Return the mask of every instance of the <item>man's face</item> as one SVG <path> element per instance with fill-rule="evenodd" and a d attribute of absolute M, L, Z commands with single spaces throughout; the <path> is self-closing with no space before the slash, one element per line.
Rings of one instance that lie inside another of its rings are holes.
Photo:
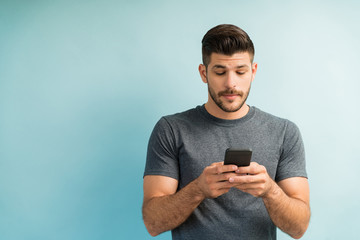
<path fill-rule="evenodd" d="M 199 69 L 203 81 L 208 84 L 209 100 L 207 101 L 214 103 L 223 111 L 228 113 L 231 112 L 237 112 L 245 103 L 249 93 L 251 85 L 256 73 L 257 67 L 256 63 L 251 64 L 250 55 L 246 52 L 239 53 L 236 53 L 230 56 L 214 53 L 211 54 L 210 62 L 207 68 L 201 64 Z"/>

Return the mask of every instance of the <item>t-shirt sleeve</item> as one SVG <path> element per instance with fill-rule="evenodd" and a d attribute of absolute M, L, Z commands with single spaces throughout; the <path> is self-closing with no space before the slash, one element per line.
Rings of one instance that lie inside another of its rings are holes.
<path fill-rule="evenodd" d="M 275 179 L 277 183 L 278 182 L 287 178 L 296 177 L 303 177 L 307 178 L 305 157 L 305 153 L 304 146 L 300 132 L 298 128 L 293 122 L 287 121 L 285 132 L 284 136 L 283 145 Z"/>
<path fill-rule="evenodd" d="M 178 180 L 179 178 L 178 149 L 177 151 L 174 133 L 168 121 L 163 117 L 157 123 L 154 128 L 150 137 L 148 145 L 146 162 L 144 176 L 149 175 L 158 175 L 167 176 Z"/>

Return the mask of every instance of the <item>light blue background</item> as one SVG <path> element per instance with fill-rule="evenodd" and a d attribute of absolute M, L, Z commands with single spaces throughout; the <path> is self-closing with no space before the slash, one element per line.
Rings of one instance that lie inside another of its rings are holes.
<path fill-rule="evenodd" d="M 0 239 L 149 239 L 141 218 L 142 180 L 148 138 L 156 121 L 163 115 L 179 112 L 204 103 L 207 98 L 207 88 L 201 81 L 197 71 L 201 58 L 201 39 L 208 29 L 220 23 L 237 24 L 248 32 L 256 47 L 255 61 L 260 65 L 248 103 L 279 116 L 291 119 L 300 127 L 305 142 L 311 195 L 312 218 L 309 229 L 303 239 L 358 239 L 358 218 L 360 213 L 359 172 L 360 167 L 358 150 L 360 130 L 359 98 L 360 34 L 360 4 L 356 1 L 138 1 L 2 1 L 0 3 Z M 165 233 L 154 239 L 170 239 L 170 233 Z M 287 235 L 279 232 L 279 239 L 290 239 Z"/>

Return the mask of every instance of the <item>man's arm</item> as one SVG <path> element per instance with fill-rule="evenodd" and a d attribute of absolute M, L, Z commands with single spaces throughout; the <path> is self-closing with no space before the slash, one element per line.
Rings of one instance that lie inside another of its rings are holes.
<path fill-rule="evenodd" d="M 219 163 L 215 163 L 210 166 L 205 168 L 203 172 L 199 177 L 177 192 L 178 182 L 177 180 L 169 177 L 153 175 L 145 176 L 144 181 L 144 190 L 143 217 L 145 225 L 149 233 L 154 236 L 177 227 L 185 221 L 199 204 L 206 198 L 214 198 L 228 192 L 234 185 L 227 180 L 231 177 L 235 176 L 234 171 L 238 168 L 234 165 L 225 165 L 221 162 Z"/>
<path fill-rule="evenodd" d="M 309 193 L 309 186 L 306 178 L 298 177 L 294 178 L 289 178 L 281 181 L 277 184 L 274 182 L 273 188 L 269 192 L 263 199 L 265 205 L 273 222 L 283 231 L 287 233 L 294 238 L 298 239 L 303 236 L 308 226 L 310 218 Z"/>
<path fill-rule="evenodd" d="M 289 178 L 276 183 L 271 179 L 267 172 L 265 167 L 254 162 L 253 161 L 249 167 L 242 167 L 237 170 L 238 176 L 229 178 L 229 182 L 235 183 L 239 184 L 235 187 L 242 191 L 246 192 L 256 197 L 261 197 L 274 224 L 282 230 L 294 238 L 300 238 L 305 232 L 308 226 L 310 218 L 309 193 L 309 186 L 306 178 L 299 177 Z"/>
<path fill-rule="evenodd" d="M 149 175 L 144 177 L 144 190 L 143 215 L 145 225 L 150 235 L 155 236 L 163 232 L 174 228 L 184 222 L 193 211 L 203 200 L 198 188 L 197 185 L 192 182 L 178 192 L 176 193 L 178 182 L 177 180 L 169 177 Z"/>

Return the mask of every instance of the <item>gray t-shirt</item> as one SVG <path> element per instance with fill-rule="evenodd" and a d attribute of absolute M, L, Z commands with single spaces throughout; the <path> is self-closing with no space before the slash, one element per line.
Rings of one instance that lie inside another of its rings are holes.
<path fill-rule="evenodd" d="M 223 161 L 226 148 L 230 147 L 252 149 L 252 161 L 265 166 L 270 176 L 277 182 L 290 177 L 307 177 L 305 166 L 305 157 L 304 148 L 300 133 L 296 125 L 290 121 L 276 117 L 262 111 L 255 107 L 251 107 L 247 115 L 239 119 L 233 120 L 220 119 L 210 115 L 203 105 L 184 112 L 168 116 L 162 117 L 155 126 L 149 141 L 145 171 L 144 175 L 161 175 L 173 178 L 179 181 L 178 191 L 198 177 L 206 167 L 215 162 Z M 271 220 L 261 198 L 257 198 L 234 188 L 227 193 L 214 199 L 206 199 L 199 205 L 185 222 L 171 232 L 174 239 L 253 239 L 276 239 L 276 227 Z"/>

